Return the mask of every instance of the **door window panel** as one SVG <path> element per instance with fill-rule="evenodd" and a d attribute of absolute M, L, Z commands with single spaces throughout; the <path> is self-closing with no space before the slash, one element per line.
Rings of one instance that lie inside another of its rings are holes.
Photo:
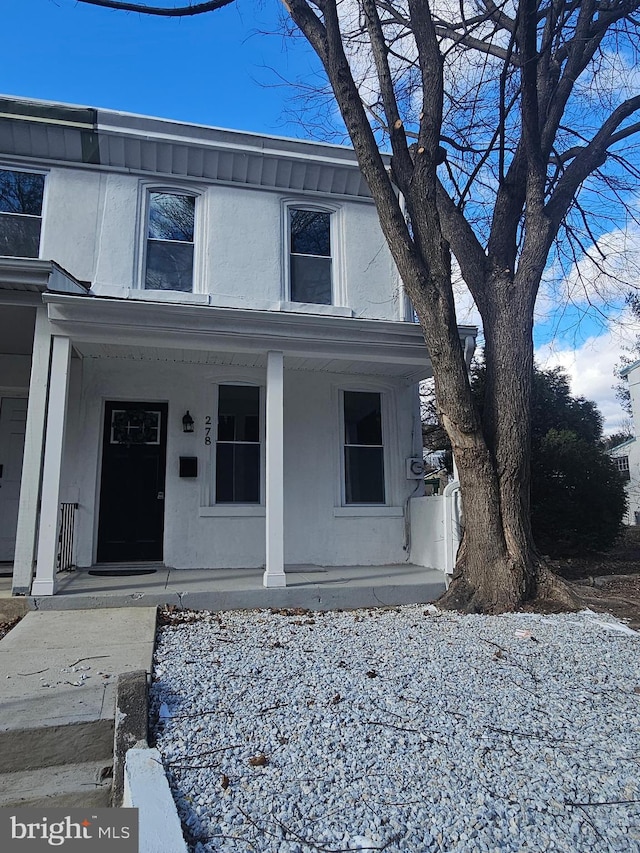
<path fill-rule="evenodd" d="M 160 412 L 156 411 L 128 409 L 130 410 L 112 410 L 110 444 L 160 444 Z"/>

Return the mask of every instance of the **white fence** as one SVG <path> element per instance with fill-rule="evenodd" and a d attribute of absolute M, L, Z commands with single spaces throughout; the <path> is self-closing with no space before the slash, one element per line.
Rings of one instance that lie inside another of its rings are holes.
<path fill-rule="evenodd" d="M 457 552 L 462 536 L 462 521 L 459 483 L 455 481 L 445 487 L 443 495 L 414 498 L 410 500 L 411 543 L 411 562 L 417 565 L 439 569 L 450 575 L 454 569 Z"/>

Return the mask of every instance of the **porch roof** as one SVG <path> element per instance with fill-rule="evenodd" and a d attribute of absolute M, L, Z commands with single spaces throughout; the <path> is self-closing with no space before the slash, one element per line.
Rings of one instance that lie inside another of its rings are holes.
<path fill-rule="evenodd" d="M 288 369 L 317 370 L 341 373 L 364 373 L 399 377 L 409 383 L 431 376 L 431 364 L 420 326 L 410 323 L 197 305 L 184 305 L 95 297 L 90 299 L 48 293 L 43 296 L 54 334 L 68 335 L 78 353 L 85 357 L 108 357 L 210 364 L 265 366 L 267 351 L 283 351 Z M 459 329 L 462 346 L 477 333 L 475 327 L 465 326 Z"/>
<path fill-rule="evenodd" d="M 0 257 L 0 298 L 3 303 L 18 304 L 41 304 L 41 294 L 47 291 L 88 296 L 89 285 L 78 280 L 52 260 L 6 257 Z"/>

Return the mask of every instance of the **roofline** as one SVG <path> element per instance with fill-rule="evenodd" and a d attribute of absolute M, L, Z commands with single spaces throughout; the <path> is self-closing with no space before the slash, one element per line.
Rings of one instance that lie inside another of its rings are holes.
<path fill-rule="evenodd" d="M 370 190 L 352 148 L 307 140 L 297 140 L 245 131 L 231 130 L 110 110 L 0 95 L 0 155 L 5 162 L 49 167 L 53 165 L 98 171 L 115 171 L 129 175 L 150 176 L 154 179 L 205 182 L 327 198 L 338 198 L 373 204 Z M 383 160 L 388 166 L 390 157 L 383 154 Z"/>
<path fill-rule="evenodd" d="M 619 375 L 622 377 L 627 377 L 630 372 L 635 369 L 640 367 L 640 360 L 637 360 L 632 363 L 619 371 Z"/>
<path fill-rule="evenodd" d="M 636 437 L 631 437 L 623 442 L 611 448 L 609 448 L 608 453 L 610 454 L 616 451 L 626 447 L 632 444 L 636 441 Z"/>
<path fill-rule="evenodd" d="M 149 130 L 159 132 L 162 127 L 180 130 L 177 136 L 193 139 L 193 131 L 222 137 L 230 142 L 244 138 L 253 142 L 253 147 L 264 150 L 263 140 L 272 141 L 274 152 L 295 153 L 297 149 L 307 149 L 301 153 L 308 157 L 312 149 L 326 152 L 322 159 L 358 164 L 352 146 L 307 139 L 302 139 L 261 132 L 224 128 L 217 126 L 113 109 L 17 96 L 0 93 L 0 118 L 20 119 L 58 125 L 65 125 L 87 130 L 139 130 L 141 124 L 147 125 Z M 390 154 L 381 151 L 382 158 L 390 161 Z"/>

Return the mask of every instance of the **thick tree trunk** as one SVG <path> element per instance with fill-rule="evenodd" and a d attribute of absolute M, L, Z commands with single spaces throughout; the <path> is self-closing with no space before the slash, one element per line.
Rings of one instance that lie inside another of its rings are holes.
<path fill-rule="evenodd" d="M 522 288 L 515 289 L 507 276 L 503 281 L 493 281 L 490 288 L 495 295 L 489 315 L 484 318 L 486 342 L 486 380 L 483 416 L 473 452 L 453 440 L 453 447 L 461 488 L 465 528 L 453 581 L 440 603 L 443 607 L 472 612 L 506 612 L 515 610 L 535 599 L 544 599 L 563 609 L 573 609 L 576 601 L 563 583 L 552 575 L 538 554 L 532 536 L 530 520 L 530 453 L 531 431 L 530 416 L 533 373 L 533 347 L 530 311 L 524 301 Z"/>

